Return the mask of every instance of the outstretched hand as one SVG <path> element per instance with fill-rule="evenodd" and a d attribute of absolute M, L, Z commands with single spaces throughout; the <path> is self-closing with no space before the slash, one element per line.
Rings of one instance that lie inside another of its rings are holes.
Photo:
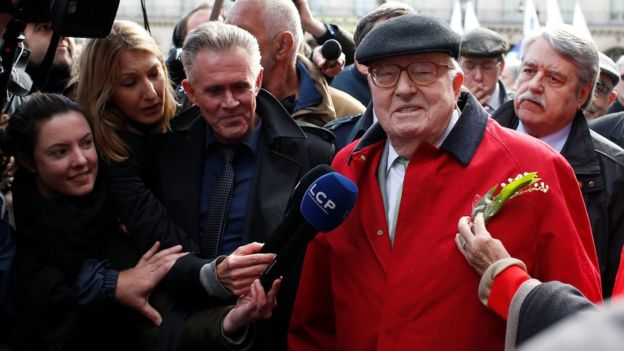
<path fill-rule="evenodd" d="M 456 234 L 455 241 L 459 250 L 464 256 L 470 265 L 476 270 L 479 275 L 482 275 L 489 266 L 500 259 L 511 257 L 500 240 L 493 238 L 486 229 L 483 214 L 479 213 L 476 217 L 474 223 L 470 221 L 470 217 L 466 216 L 460 218 L 458 225 L 458 229 L 459 233 Z"/>
<path fill-rule="evenodd" d="M 115 300 L 140 312 L 157 325 L 161 324 L 162 318 L 158 312 L 149 304 L 149 298 L 153 290 L 169 271 L 179 257 L 183 256 L 187 253 L 182 252 L 182 245 L 173 246 L 157 253 L 160 243 L 156 242 L 141 258 L 137 264 L 132 268 L 120 272 L 115 293 Z"/>
<path fill-rule="evenodd" d="M 265 294 L 264 290 L 259 280 L 257 278 L 250 286 L 248 295 L 241 296 L 238 300 L 234 308 L 228 312 L 223 321 L 223 330 L 226 335 L 231 335 L 246 325 L 260 319 L 266 319 L 271 317 L 273 311 L 277 304 L 276 297 L 281 283 L 281 279 L 275 279 L 269 292 Z"/>
<path fill-rule="evenodd" d="M 268 253 L 258 254 L 264 244 L 254 242 L 240 247 L 218 264 L 216 268 L 218 278 L 222 285 L 232 292 L 235 296 L 241 296 L 249 294 L 250 287 L 254 281 L 260 277 L 260 276 L 272 262 L 276 254 Z"/>
<path fill-rule="evenodd" d="M 314 37 L 318 38 L 323 36 L 327 30 L 324 24 L 313 15 L 309 7 L 307 0 L 294 0 L 294 3 L 299 13 L 301 21 L 302 26 L 304 31 L 310 33 Z"/>

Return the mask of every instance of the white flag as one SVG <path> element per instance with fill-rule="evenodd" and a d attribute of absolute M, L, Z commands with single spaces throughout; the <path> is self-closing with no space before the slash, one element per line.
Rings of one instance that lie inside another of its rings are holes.
<path fill-rule="evenodd" d="M 548 0 L 547 3 L 547 14 L 546 27 L 550 27 L 559 25 L 564 23 L 561 16 L 557 0 Z"/>
<path fill-rule="evenodd" d="M 525 37 L 532 31 L 540 27 L 540 24 L 537 15 L 535 6 L 532 0 L 526 0 L 525 5 L 524 13 L 523 32 L 523 36 Z"/>
<path fill-rule="evenodd" d="M 582 10 L 578 1 L 575 3 L 575 7 L 573 17 L 573 24 L 572 22 L 573 27 L 577 29 L 579 33 L 580 34 L 587 37 L 588 39 L 592 39 L 591 33 L 586 23 Z"/>
<path fill-rule="evenodd" d="M 459 0 L 456 0 L 453 9 L 451 16 L 450 22 L 450 26 L 452 30 L 461 35 L 463 35 L 462 24 L 462 20 L 461 9 Z"/>
<path fill-rule="evenodd" d="M 480 26 L 472 1 L 467 1 L 466 4 L 465 14 L 464 21 L 464 28 L 463 26 L 464 33 L 467 33 L 472 30 L 480 27 Z"/>

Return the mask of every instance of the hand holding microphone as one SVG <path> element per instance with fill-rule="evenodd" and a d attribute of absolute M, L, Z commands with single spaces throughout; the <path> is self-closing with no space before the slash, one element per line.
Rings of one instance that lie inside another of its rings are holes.
<path fill-rule="evenodd" d="M 262 275 L 260 279 L 265 291 L 269 290 L 273 281 L 286 273 L 296 260 L 304 255 L 307 245 L 319 231 L 326 232 L 333 230 L 343 222 L 355 203 L 357 196 L 357 186 L 347 178 L 336 172 L 332 172 L 321 176 L 308 187 L 302 199 L 299 207 L 300 213 L 303 218 L 299 226 L 291 231 L 291 235 L 281 248 L 273 262 Z"/>
<path fill-rule="evenodd" d="M 345 63 L 345 60 L 340 43 L 334 39 L 329 39 L 320 47 L 316 47 L 313 52 L 313 60 L 325 76 L 334 77 L 340 73 L 344 67 Z"/>

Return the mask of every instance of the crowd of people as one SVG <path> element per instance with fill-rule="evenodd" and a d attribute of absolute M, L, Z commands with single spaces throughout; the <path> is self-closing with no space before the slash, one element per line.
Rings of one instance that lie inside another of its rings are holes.
<path fill-rule="evenodd" d="M 361 18 L 353 35 L 336 25 L 322 22 L 311 13 L 307 0 L 238 0 L 216 19 L 207 3 L 183 16 L 172 33 L 172 50 L 165 56 L 147 30 L 132 21 L 115 20 L 108 36 L 76 45 L 73 38 L 60 38 L 50 73 L 40 66 L 54 29 L 46 20 L 27 22 L 23 50 L 31 55 L 24 71 L 34 82 L 27 97 L 8 100 L 1 120 L 2 186 L 0 221 L 0 350 L 505 350 L 616 349 L 624 347 L 619 296 L 624 294 L 624 110 L 624 56 L 616 61 L 599 52 L 594 42 L 567 26 L 540 28 L 526 37 L 513 89 L 502 81 L 509 44 L 501 34 L 483 27 L 459 36 L 444 19 L 422 14 L 401 2 L 387 2 Z M 328 165 L 358 186 L 354 207 L 337 228 L 315 236 L 279 278 L 262 286 L 261 275 L 281 259 L 279 250 L 266 250 L 264 244 L 278 237 L 306 196 L 332 196 L 297 188 L 321 165 Z M 341 43 L 342 56 L 329 60 L 323 56 L 322 45 L 332 39 Z M 533 179 L 516 189 L 516 182 Z M 599 334 L 587 330 L 601 325 Z M 609 298 L 614 307 L 602 308 Z"/>

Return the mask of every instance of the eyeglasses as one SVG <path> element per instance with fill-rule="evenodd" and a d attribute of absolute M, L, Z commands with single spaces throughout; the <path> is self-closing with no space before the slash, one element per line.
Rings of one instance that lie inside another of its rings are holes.
<path fill-rule="evenodd" d="M 610 86 L 601 80 L 598 80 L 595 86 L 595 92 L 599 94 L 604 96 L 605 95 L 610 94 L 613 89 L 614 88 Z"/>
<path fill-rule="evenodd" d="M 385 88 L 394 87 L 397 83 L 400 77 L 402 71 L 406 71 L 410 79 L 415 85 L 424 86 L 430 85 L 436 81 L 440 74 L 444 69 L 451 69 L 452 65 L 427 62 L 418 62 L 411 64 L 406 68 L 393 64 L 385 64 L 373 67 L 369 69 L 370 76 L 373 83 L 378 87 Z"/>

